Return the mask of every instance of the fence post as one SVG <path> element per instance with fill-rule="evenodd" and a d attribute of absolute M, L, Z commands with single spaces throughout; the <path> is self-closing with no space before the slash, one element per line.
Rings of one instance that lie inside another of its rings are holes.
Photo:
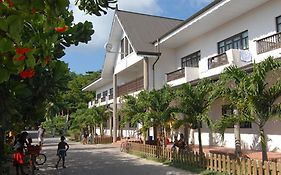
<path fill-rule="evenodd" d="M 229 155 L 227 155 L 226 159 L 227 157 L 227 173 L 230 174 L 231 174 L 231 163 Z"/>
<path fill-rule="evenodd" d="M 221 155 L 219 153 L 218 158 L 218 171 L 221 172 L 222 172 L 222 169 L 221 164 L 222 166 L 221 159 Z"/>
<path fill-rule="evenodd" d="M 251 159 L 247 159 L 247 173 L 248 175 L 252 175 L 252 160 Z"/>
<path fill-rule="evenodd" d="M 271 162 L 271 175 L 277 175 L 277 167 L 275 162 Z"/>
<path fill-rule="evenodd" d="M 270 162 L 266 161 L 264 163 L 264 168 L 265 172 L 264 170 L 264 175 L 269 175 L 270 174 L 269 163 Z"/>
<path fill-rule="evenodd" d="M 258 161 L 258 175 L 263 175 L 263 165 L 261 161 Z"/>

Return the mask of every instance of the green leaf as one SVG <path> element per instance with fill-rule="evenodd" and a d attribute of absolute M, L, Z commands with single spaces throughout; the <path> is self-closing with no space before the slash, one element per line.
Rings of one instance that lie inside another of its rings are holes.
<path fill-rule="evenodd" d="M 1 40 L 0 38 L 0 52 L 7 52 L 15 50 L 14 49 L 13 42 L 10 40 L 6 38 L 2 38 Z"/>
<path fill-rule="evenodd" d="M 17 15 L 12 15 L 7 18 L 7 22 L 9 27 L 9 32 L 10 36 L 18 42 L 21 40 L 21 34 L 23 27 L 23 21 L 21 17 Z"/>
<path fill-rule="evenodd" d="M 7 31 L 8 31 L 8 25 L 6 19 L 0 19 L 0 30 Z"/>
<path fill-rule="evenodd" d="M 9 80 L 10 75 L 8 71 L 8 70 L 5 69 L 0 67 L 0 83 L 4 82 L 5 81 Z"/>
<path fill-rule="evenodd" d="M 36 64 L 35 57 L 34 59 L 33 55 L 27 55 L 27 59 L 25 60 L 26 64 L 27 67 L 34 68 L 34 67 Z"/>

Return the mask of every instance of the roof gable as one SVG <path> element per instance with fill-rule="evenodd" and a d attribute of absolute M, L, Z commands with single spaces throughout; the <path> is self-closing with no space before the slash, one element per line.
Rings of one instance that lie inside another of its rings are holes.
<path fill-rule="evenodd" d="M 141 52 L 150 53 L 155 53 L 157 52 L 152 42 L 166 33 L 173 28 L 183 22 L 181 20 L 168 18 L 143 14 L 136 13 L 118 10 L 116 12 L 117 17 L 119 20 L 126 34 L 137 54 Z"/>

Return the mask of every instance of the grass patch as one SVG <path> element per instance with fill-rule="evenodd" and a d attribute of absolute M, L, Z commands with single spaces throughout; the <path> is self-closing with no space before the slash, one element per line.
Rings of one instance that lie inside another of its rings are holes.
<path fill-rule="evenodd" d="M 168 163 L 164 163 L 166 164 L 170 166 L 171 166 L 181 169 L 194 173 L 205 175 L 226 175 L 228 174 L 216 172 L 208 170 L 205 169 L 192 166 L 189 166 L 177 163 L 169 162 Z"/>
<path fill-rule="evenodd" d="M 166 165 L 178 168 L 184 170 L 194 173 L 205 175 L 226 175 L 228 174 L 222 173 L 216 172 L 208 170 L 205 169 L 192 166 L 189 166 L 177 163 L 172 162 L 167 160 L 161 159 L 154 157 L 149 156 L 142 153 L 136 152 L 132 152 L 128 153 L 148 160 L 152 160 L 153 161 L 162 163 Z"/>

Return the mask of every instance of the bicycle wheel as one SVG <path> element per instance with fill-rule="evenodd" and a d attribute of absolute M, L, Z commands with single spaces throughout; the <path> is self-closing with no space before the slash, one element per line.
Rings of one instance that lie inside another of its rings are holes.
<path fill-rule="evenodd" d="M 120 151 L 123 152 L 124 152 L 125 144 L 123 141 L 120 146 Z"/>
<path fill-rule="evenodd" d="M 35 161 L 36 164 L 38 165 L 42 165 L 46 162 L 46 158 L 47 159 L 45 154 L 40 153 L 40 154 L 37 155 Z"/>

